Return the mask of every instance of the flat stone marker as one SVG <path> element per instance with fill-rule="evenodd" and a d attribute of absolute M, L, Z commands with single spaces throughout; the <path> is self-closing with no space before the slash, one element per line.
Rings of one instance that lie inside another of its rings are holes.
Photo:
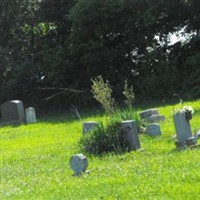
<path fill-rule="evenodd" d="M 153 115 L 159 115 L 159 113 L 158 109 L 150 109 L 143 111 L 139 113 L 139 115 L 141 119 L 145 119 Z"/>
<path fill-rule="evenodd" d="M 75 175 L 78 175 L 82 173 L 83 172 L 85 172 L 88 166 L 88 161 L 86 156 L 82 154 L 75 154 L 77 155 L 73 155 L 70 160 L 70 165 L 71 169 L 75 172 Z"/>
<path fill-rule="evenodd" d="M 152 123 L 163 121 L 165 120 L 165 116 L 163 115 L 153 115 L 151 116 L 146 118 L 147 122 Z"/>
<path fill-rule="evenodd" d="M 30 107 L 25 110 L 26 116 L 26 121 L 28 124 L 32 123 L 36 123 L 37 122 L 36 118 L 35 109 L 32 107 Z"/>
<path fill-rule="evenodd" d="M 162 134 L 160 127 L 160 125 L 155 123 L 153 124 L 151 124 L 147 126 L 145 133 L 148 135 L 153 136 L 157 136 Z"/>
<path fill-rule="evenodd" d="M 100 124 L 97 122 L 84 122 L 82 125 L 83 130 L 83 134 L 87 133 L 98 126 Z"/>
<path fill-rule="evenodd" d="M 132 120 L 128 120 L 126 121 L 122 121 L 121 130 L 122 136 L 125 142 L 127 142 L 128 146 L 129 146 L 129 150 L 136 150 L 140 148 L 140 144 L 138 134 L 138 130 L 137 126 L 136 121 Z"/>
<path fill-rule="evenodd" d="M 1 107 L 2 121 L 6 123 L 21 123 L 25 122 L 25 114 L 24 109 L 23 102 L 18 100 L 12 100 L 14 101 L 10 101 L 3 103 L 0 107 Z"/>
<path fill-rule="evenodd" d="M 190 120 L 187 120 L 184 112 L 179 112 L 173 115 L 174 121 L 177 137 L 179 143 L 184 144 L 186 139 L 188 139 L 188 138 L 192 137 L 192 133 L 191 128 L 189 121 Z"/>

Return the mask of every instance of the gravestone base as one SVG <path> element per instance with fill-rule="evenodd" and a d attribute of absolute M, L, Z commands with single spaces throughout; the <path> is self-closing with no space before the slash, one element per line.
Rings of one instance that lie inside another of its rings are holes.
<path fill-rule="evenodd" d="M 195 145 L 197 144 L 197 138 L 193 136 L 193 137 L 188 138 L 185 140 L 185 144 L 188 146 Z"/>

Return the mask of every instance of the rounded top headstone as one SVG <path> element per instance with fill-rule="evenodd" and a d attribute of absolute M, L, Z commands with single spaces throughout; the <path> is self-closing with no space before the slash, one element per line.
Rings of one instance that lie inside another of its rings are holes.
<path fill-rule="evenodd" d="M 70 165 L 71 169 L 75 172 L 76 175 L 80 174 L 81 172 L 85 172 L 88 166 L 88 161 L 86 156 L 82 154 L 75 154 L 77 155 L 73 155 L 70 160 Z"/>

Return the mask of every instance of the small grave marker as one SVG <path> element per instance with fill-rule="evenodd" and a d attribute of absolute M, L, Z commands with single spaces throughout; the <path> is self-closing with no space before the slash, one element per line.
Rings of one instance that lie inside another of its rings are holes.
<path fill-rule="evenodd" d="M 151 124 L 147 126 L 145 133 L 148 135 L 153 136 L 157 136 L 163 134 L 161 132 L 160 125 L 155 123 L 153 124 Z"/>
<path fill-rule="evenodd" d="M 147 122 L 152 123 L 163 121 L 165 120 L 165 116 L 163 115 L 153 115 L 151 116 L 146 118 Z"/>
<path fill-rule="evenodd" d="M 36 123 L 37 122 L 36 118 L 35 109 L 32 107 L 30 107 L 25 110 L 26 116 L 26 121 L 28 124 L 32 123 Z"/>
<path fill-rule="evenodd" d="M 83 172 L 85 172 L 88 166 L 88 161 L 86 156 L 82 154 L 75 154 L 77 155 L 73 155 L 70 160 L 70 165 L 71 169 L 75 172 L 75 175 L 78 175 L 82 173 Z"/>
<path fill-rule="evenodd" d="M 140 144 L 138 136 L 138 130 L 137 126 L 136 121 L 132 120 L 128 120 L 126 121 L 122 121 L 121 130 L 122 136 L 125 142 L 127 142 L 128 146 L 129 146 L 129 150 L 136 150 L 140 148 Z"/>
<path fill-rule="evenodd" d="M 143 111 L 139 113 L 141 119 L 145 119 L 153 115 L 159 115 L 159 113 L 158 109 L 149 109 L 144 111 Z"/>
<path fill-rule="evenodd" d="M 83 134 L 86 134 L 87 133 L 98 126 L 100 124 L 97 122 L 84 122 L 82 125 L 83 130 Z"/>

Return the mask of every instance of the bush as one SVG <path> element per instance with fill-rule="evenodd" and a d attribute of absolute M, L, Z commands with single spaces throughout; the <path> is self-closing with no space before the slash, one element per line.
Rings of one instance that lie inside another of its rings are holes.
<path fill-rule="evenodd" d="M 105 128 L 104 128 L 102 123 L 95 129 L 91 131 L 82 137 L 80 142 L 82 147 L 82 149 L 84 152 L 88 152 L 92 154 L 101 154 L 109 152 L 114 152 L 112 151 L 118 152 L 122 152 L 128 150 L 128 144 L 124 141 L 120 130 L 121 122 L 116 121 L 114 122 L 110 122 L 108 126 Z"/>

